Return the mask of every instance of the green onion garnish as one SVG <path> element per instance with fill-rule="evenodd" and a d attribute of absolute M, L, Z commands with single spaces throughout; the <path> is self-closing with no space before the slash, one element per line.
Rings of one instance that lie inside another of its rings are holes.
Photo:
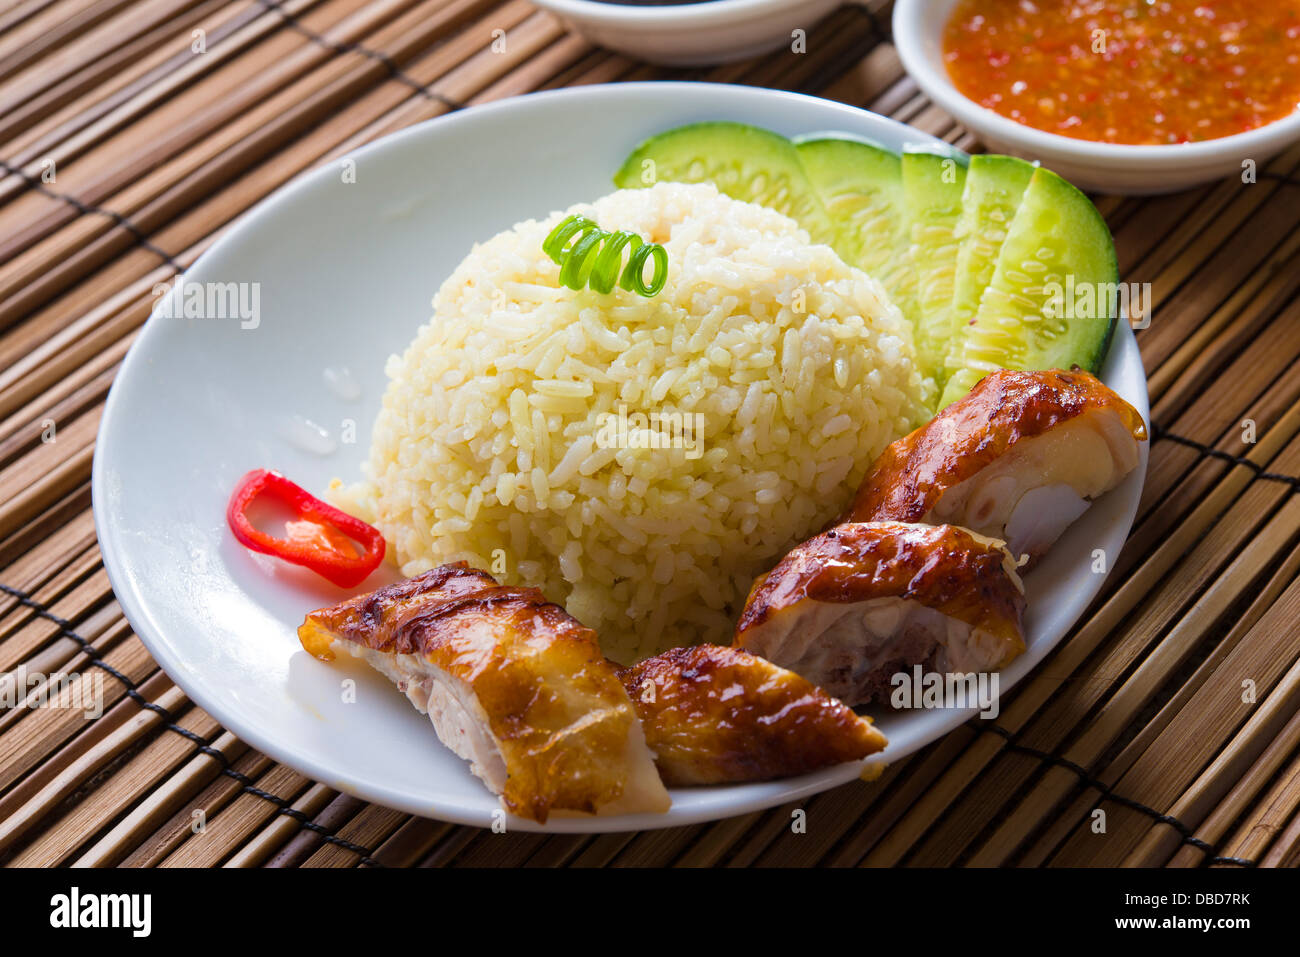
<path fill-rule="evenodd" d="M 616 283 L 624 289 L 649 298 L 661 291 L 667 279 L 668 261 L 666 250 L 659 244 L 646 243 L 638 234 L 622 231 L 610 233 L 603 230 L 594 222 L 580 215 L 572 215 L 560 222 L 543 242 L 543 251 L 561 267 L 559 279 L 562 285 L 575 290 L 588 286 L 594 291 L 604 294 L 611 293 Z M 644 271 L 647 260 L 653 260 L 653 271 L 649 283 L 645 281 Z M 627 265 L 623 265 L 623 252 L 625 248 L 629 251 Z"/>

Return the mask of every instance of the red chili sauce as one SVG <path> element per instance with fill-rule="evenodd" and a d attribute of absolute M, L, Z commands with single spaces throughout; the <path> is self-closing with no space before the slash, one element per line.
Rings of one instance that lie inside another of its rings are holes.
<path fill-rule="evenodd" d="M 1300 104 L 1300 0 L 959 0 L 944 29 L 943 52 L 949 75 L 958 90 L 976 102 L 1022 124 L 1074 138 L 1122 144 L 1172 144 L 1213 139 L 1257 128 L 1294 112 Z"/>

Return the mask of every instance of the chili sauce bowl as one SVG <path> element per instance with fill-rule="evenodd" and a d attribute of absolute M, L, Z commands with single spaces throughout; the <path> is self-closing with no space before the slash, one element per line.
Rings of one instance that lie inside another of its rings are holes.
<path fill-rule="evenodd" d="M 660 0 L 653 5 L 592 0 L 533 0 L 536 5 L 555 14 L 572 29 L 595 44 L 657 64 L 672 66 L 702 66 L 737 61 L 796 43 L 795 30 L 807 31 L 841 4 L 843 0 L 705 0 L 701 2 L 675 2 Z"/>
<path fill-rule="evenodd" d="M 1103 193 L 1140 195 L 1172 192 L 1228 177 L 1241 177 L 1244 171 L 1258 166 L 1300 139 L 1300 110 L 1253 130 L 1198 142 L 1163 145 L 1122 145 L 1072 138 L 1026 126 L 977 103 L 958 90 L 950 78 L 943 59 L 942 42 L 944 28 L 957 0 L 896 0 L 892 22 L 893 37 L 902 64 L 923 92 L 976 136 L 992 152 L 1006 153 L 1042 163 L 1083 189 Z"/>

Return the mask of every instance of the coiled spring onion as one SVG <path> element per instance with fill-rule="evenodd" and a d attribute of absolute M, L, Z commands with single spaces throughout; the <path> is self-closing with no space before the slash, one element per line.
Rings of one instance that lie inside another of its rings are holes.
<path fill-rule="evenodd" d="M 621 231 L 611 233 L 601 229 L 595 222 L 580 215 L 571 215 L 558 224 L 543 243 L 543 251 L 560 266 L 560 284 L 577 291 L 588 284 L 592 290 L 604 294 L 611 292 L 616 283 L 624 289 L 646 297 L 655 296 L 663 287 L 667 279 L 668 261 L 666 250 L 659 244 L 647 243 L 637 234 Z M 644 271 L 646 260 L 653 260 L 654 267 L 650 282 L 645 282 Z M 627 265 L 623 266 L 623 252 L 626 247 L 629 251 Z"/>

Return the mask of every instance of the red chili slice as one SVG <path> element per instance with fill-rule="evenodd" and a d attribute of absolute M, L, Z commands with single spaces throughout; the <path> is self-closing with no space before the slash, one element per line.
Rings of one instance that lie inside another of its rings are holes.
<path fill-rule="evenodd" d="M 308 568 L 340 587 L 350 588 L 360 584 L 383 560 L 387 545 L 381 533 L 370 525 L 318 499 L 276 471 L 255 469 L 243 477 L 232 494 L 227 510 L 228 524 L 237 540 L 250 549 Z M 297 517 L 286 524 L 287 538 L 276 538 L 257 529 L 247 515 L 252 501 L 263 496 L 282 504 Z"/>

